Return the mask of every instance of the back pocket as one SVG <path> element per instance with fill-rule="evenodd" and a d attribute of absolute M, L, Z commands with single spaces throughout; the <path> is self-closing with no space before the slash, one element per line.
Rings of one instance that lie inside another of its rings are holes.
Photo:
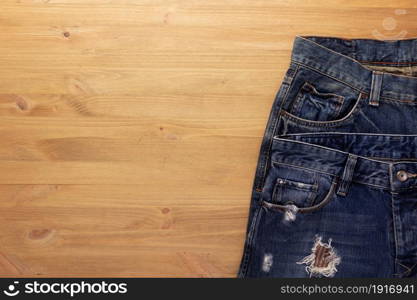
<path fill-rule="evenodd" d="M 344 97 L 333 93 L 327 93 L 323 91 L 318 91 L 310 82 L 305 82 L 302 86 L 297 95 L 290 112 L 291 114 L 304 119 L 319 121 L 327 121 L 339 118 L 344 101 Z"/>

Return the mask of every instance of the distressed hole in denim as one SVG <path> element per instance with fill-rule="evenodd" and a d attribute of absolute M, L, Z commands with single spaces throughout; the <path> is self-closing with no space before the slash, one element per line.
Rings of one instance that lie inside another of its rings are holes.
<path fill-rule="evenodd" d="M 292 205 L 286 205 L 285 209 L 284 220 L 286 222 L 291 222 L 295 220 L 296 219 L 296 215 L 298 211 L 298 207 L 294 205 L 290 204 Z"/>
<path fill-rule="evenodd" d="M 300 261 L 296 262 L 298 264 L 306 264 L 306 272 L 311 276 L 309 277 L 318 276 L 333 277 L 337 271 L 337 265 L 341 263 L 341 258 L 337 254 L 335 250 L 331 245 L 331 239 L 329 239 L 328 243 L 322 243 L 322 237 L 316 236 L 315 242 L 312 248 L 312 253 L 304 258 Z"/>
<path fill-rule="evenodd" d="M 266 254 L 265 254 L 263 258 L 262 269 L 265 272 L 269 272 L 272 266 L 273 262 L 273 258 L 272 254 L 268 254 L 270 253 Z"/>

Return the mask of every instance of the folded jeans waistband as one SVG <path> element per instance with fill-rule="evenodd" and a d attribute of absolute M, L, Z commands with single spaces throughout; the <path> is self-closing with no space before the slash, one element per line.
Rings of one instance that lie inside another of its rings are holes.
<path fill-rule="evenodd" d="M 413 39 L 392 41 L 384 41 L 368 39 L 345 39 L 329 37 L 307 37 L 297 36 L 294 41 L 291 60 L 295 63 L 300 64 L 318 71 L 343 82 L 365 93 L 371 93 L 376 74 L 380 75 L 380 97 L 390 98 L 399 100 L 410 101 L 417 101 L 417 77 L 403 75 L 372 70 L 369 65 L 385 66 L 390 67 L 415 68 L 417 73 L 417 39 Z"/>
<path fill-rule="evenodd" d="M 355 182 L 365 184 L 395 191 L 417 188 L 417 157 L 416 152 L 409 152 L 411 155 L 405 156 L 406 152 L 417 144 L 417 136 L 378 135 L 366 134 L 324 133 L 298 134 L 273 137 L 271 162 L 296 166 L 332 175 L 341 178 L 350 157 L 355 156 L 355 164 L 351 180 Z M 405 147 L 403 153 L 397 151 L 399 142 Z M 365 150 L 365 145 L 372 146 Z"/>

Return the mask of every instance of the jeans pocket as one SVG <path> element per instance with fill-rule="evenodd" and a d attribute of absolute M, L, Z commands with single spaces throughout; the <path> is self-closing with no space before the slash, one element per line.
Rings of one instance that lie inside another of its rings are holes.
<path fill-rule="evenodd" d="M 264 186 L 262 198 L 262 206 L 270 209 L 284 212 L 289 209 L 301 213 L 306 213 L 313 212 L 322 208 L 328 204 L 334 198 L 338 182 L 335 176 L 293 165 L 276 162 L 272 162 L 272 165 L 270 169 Z"/>
<path fill-rule="evenodd" d="M 311 83 L 305 82 L 298 93 L 291 109 L 290 113 L 301 118 L 310 120 L 323 121 L 333 120 L 338 118 L 341 112 L 342 107 L 344 102 L 344 96 L 333 93 L 326 92 L 322 91 L 318 91 Z"/>
<path fill-rule="evenodd" d="M 295 75 L 288 90 L 284 103 L 280 112 L 281 117 L 298 125 L 315 127 L 320 126 L 337 126 L 352 121 L 357 111 L 360 110 L 365 98 L 365 93 L 351 86 L 333 78 L 314 71 L 304 67 L 300 66 Z"/>
<path fill-rule="evenodd" d="M 306 183 L 301 181 L 291 180 L 286 178 L 278 177 L 274 186 L 272 195 L 271 202 L 278 205 L 287 205 L 291 204 L 300 207 L 311 206 L 317 196 L 318 188 L 317 182 L 311 183 Z"/>

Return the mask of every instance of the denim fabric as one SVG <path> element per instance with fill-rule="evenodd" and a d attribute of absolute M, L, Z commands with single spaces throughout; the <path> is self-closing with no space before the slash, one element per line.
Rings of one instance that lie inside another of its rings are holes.
<path fill-rule="evenodd" d="M 343 39 L 328 37 L 296 37 L 289 66 L 274 101 L 262 142 L 253 186 L 245 246 L 238 276 L 243 277 L 417 277 L 417 64 L 417 39 L 386 41 L 363 39 Z"/>

